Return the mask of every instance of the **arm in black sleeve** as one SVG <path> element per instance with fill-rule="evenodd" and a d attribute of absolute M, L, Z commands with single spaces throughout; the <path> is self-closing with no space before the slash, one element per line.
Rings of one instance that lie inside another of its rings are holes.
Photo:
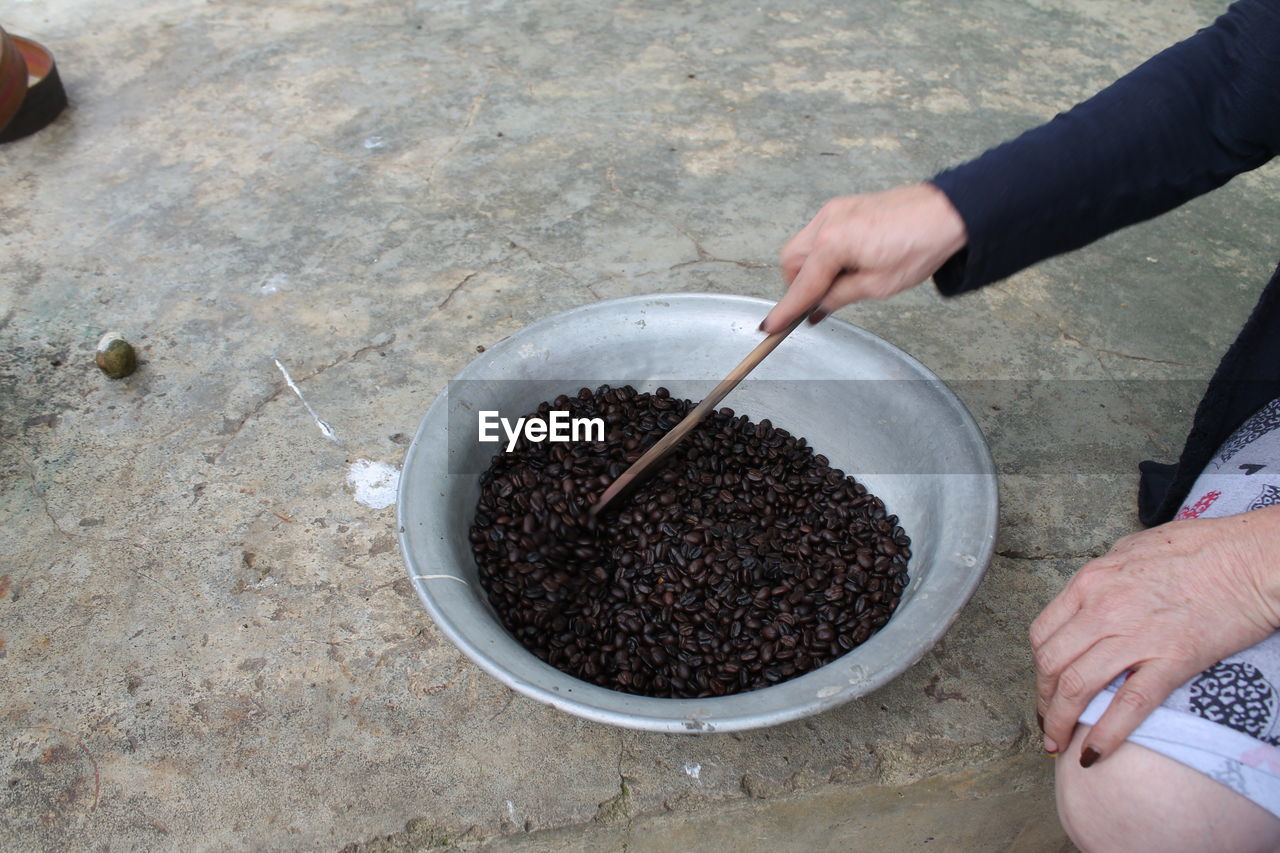
<path fill-rule="evenodd" d="M 935 283 L 944 294 L 953 295 L 1002 279 L 1042 259 L 1080 247 L 1125 226 L 1157 216 L 1228 181 L 1234 175 L 1256 168 L 1280 151 L 1280 0 L 1239 0 L 1210 27 L 1160 53 L 1089 100 L 964 165 L 942 172 L 931 181 L 947 195 L 966 224 L 969 243 L 935 274 Z"/>

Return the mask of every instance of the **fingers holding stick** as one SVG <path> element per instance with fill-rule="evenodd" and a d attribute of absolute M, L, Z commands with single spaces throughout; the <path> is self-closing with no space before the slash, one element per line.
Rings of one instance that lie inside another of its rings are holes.
<path fill-rule="evenodd" d="M 887 297 L 925 281 L 966 242 L 965 224 L 944 194 L 930 184 L 919 184 L 884 192 L 832 199 L 783 248 L 779 261 L 787 292 L 761 324 L 762 331 L 772 333 L 787 327 L 808 308 L 817 304 L 809 319 L 816 323 L 832 312 L 857 300 Z"/>

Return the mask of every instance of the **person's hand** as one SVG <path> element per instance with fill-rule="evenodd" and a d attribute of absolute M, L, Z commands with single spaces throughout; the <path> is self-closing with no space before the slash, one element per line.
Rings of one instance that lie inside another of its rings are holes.
<path fill-rule="evenodd" d="M 877 193 L 837 198 L 828 202 L 811 221 L 786 244 L 781 253 L 781 267 L 788 290 L 760 327 L 770 333 L 782 330 L 806 310 L 812 308 L 811 321 L 816 322 L 837 309 L 857 300 L 887 297 L 924 281 L 967 242 L 964 223 L 945 195 L 932 184 L 923 183 Z"/>
<path fill-rule="evenodd" d="M 1180 685 L 1223 658 L 1251 646 L 1270 635 L 1280 623 L 1280 506 L 1220 518 L 1179 520 L 1122 538 L 1108 554 L 1085 565 L 1032 624 L 1030 634 L 1037 672 L 1037 707 L 1045 734 L 1045 749 L 1054 753 L 1069 743 L 1079 714 L 1097 693 L 1122 672 L 1132 671 L 1084 742 L 1080 761 L 1085 767 L 1113 753 L 1133 730 Z"/>

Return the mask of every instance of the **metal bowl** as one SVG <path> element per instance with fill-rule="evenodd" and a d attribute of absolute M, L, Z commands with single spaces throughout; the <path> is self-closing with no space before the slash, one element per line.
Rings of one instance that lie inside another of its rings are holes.
<path fill-rule="evenodd" d="M 4 29 L 0 27 L 0 130 L 4 129 L 20 108 L 25 97 L 28 87 L 28 72 L 26 62 L 21 51 Z"/>
<path fill-rule="evenodd" d="M 997 522 L 997 485 L 992 459 L 981 432 L 959 399 L 930 371 L 902 351 L 862 329 L 836 319 L 798 329 L 724 402 L 737 411 L 790 430 L 878 495 L 912 538 L 909 585 L 888 624 L 855 650 L 807 674 L 757 691 L 710 699 L 647 698 L 598 687 L 556 670 L 526 650 L 501 626 L 478 582 L 468 534 L 479 493 L 478 477 L 499 445 L 477 443 L 476 412 L 491 408 L 512 419 L 532 411 L 540 401 L 586 386 L 629 383 L 643 391 L 665 385 L 674 394 L 698 400 L 763 337 L 756 328 L 772 303 L 753 298 L 708 294 L 679 294 L 619 299 L 582 307 L 537 322 L 490 348 L 466 367 L 432 405 L 408 450 L 398 490 L 399 538 L 411 578 L 427 610 L 446 636 L 485 671 L 520 693 L 582 718 L 629 728 L 670 732 L 732 731 L 772 725 L 818 713 L 879 688 L 914 664 L 942 637 L 979 584 L 993 552 Z"/>

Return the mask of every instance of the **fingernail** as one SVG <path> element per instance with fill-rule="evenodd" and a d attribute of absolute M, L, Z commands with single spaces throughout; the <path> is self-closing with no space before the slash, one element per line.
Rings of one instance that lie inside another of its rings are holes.
<path fill-rule="evenodd" d="M 1046 736 L 1043 743 L 1045 752 L 1055 755 L 1060 751 L 1056 741 Z"/>
<path fill-rule="evenodd" d="M 1080 764 L 1083 768 L 1087 768 L 1093 765 L 1100 757 L 1100 753 L 1091 747 L 1087 747 L 1081 752 Z"/>
<path fill-rule="evenodd" d="M 1052 751 L 1054 752 L 1046 752 L 1046 754 L 1050 757 L 1054 758 L 1058 757 L 1059 753 L 1056 751 Z"/>
<path fill-rule="evenodd" d="M 758 331 L 764 332 L 765 330 L 765 320 L 762 320 L 758 328 Z"/>
<path fill-rule="evenodd" d="M 830 311 L 820 308 L 811 313 L 808 318 L 808 324 L 815 325 L 830 315 Z"/>
<path fill-rule="evenodd" d="M 1036 717 L 1038 726 L 1040 731 L 1044 734 L 1044 718 L 1042 714 L 1037 710 Z"/>

